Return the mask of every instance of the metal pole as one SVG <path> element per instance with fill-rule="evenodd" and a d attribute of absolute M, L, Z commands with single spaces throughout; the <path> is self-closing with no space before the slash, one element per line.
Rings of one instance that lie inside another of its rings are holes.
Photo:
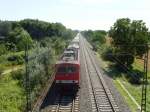
<path fill-rule="evenodd" d="M 144 59 L 144 70 L 143 79 L 142 90 L 142 94 L 141 107 L 141 112 L 146 112 L 146 101 L 147 97 L 146 99 L 147 95 L 147 82 L 148 84 L 147 75 L 148 61 L 148 52 L 149 48 L 148 50 L 148 45 L 146 45 L 146 51 Z"/>
<path fill-rule="evenodd" d="M 26 77 L 25 81 L 26 85 L 26 112 L 30 112 L 31 111 L 31 107 L 30 96 L 30 85 L 29 74 L 28 61 L 28 43 L 25 47 L 25 65 L 26 75 L 25 79 Z"/>

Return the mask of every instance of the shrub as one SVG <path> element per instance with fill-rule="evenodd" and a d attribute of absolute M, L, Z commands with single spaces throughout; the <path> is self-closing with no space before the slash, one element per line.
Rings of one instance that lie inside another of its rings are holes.
<path fill-rule="evenodd" d="M 11 74 L 12 78 L 18 80 L 22 80 L 23 79 L 24 71 L 22 70 L 18 70 L 16 71 L 12 71 Z"/>
<path fill-rule="evenodd" d="M 25 79 L 25 74 L 26 76 L 25 71 L 24 69 L 19 69 L 21 70 L 13 71 L 11 72 L 11 76 L 13 79 L 18 81 L 18 85 L 21 86 L 25 91 L 25 81 L 24 83 Z"/>
<path fill-rule="evenodd" d="M 23 55 L 19 54 L 14 54 L 16 55 L 12 55 L 7 58 L 8 61 L 12 61 L 14 65 L 15 64 L 20 65 L 24 63 L 24 60 Z"/>
<path fill-rule="evenodd" d="M 0 75 L 3 73 L 4 69 L 5 68 L 0 66 Z"/>
<path fill-rule="evenodd" d="M 108 46 L 104 46 L 101 50 L 102 51 L 99 51 L 101 54 L 103 60 L 109 61 L 113 61 L 112 57 L 113 49 L 112 48 Z"/>
<path fill-rule="evenodd" d="M 5 45 L 4 44 L 0 44 L 0 56 L 7 53 L 8 52 Z"/>
<path fill-rule="evenodd" d="M 24 62 L 24 60 L 22 56 L 18 55 L 16 60 L 17 62 L 17 64 L 23 64 Z"/>
<path fill-rule="evenodd" d="M 141 84 L 142 83 L 142 79 L 143 73 L 141 72 L 139 73 L 133 73 L 132 75 L 128 75 L 127 77 L 130 83 L 135 84 Z"/>

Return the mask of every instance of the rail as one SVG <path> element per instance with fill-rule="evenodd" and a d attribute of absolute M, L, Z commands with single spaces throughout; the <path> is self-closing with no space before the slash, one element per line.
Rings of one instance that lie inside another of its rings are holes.
<path fill-rule="evenodd" d="M 110 91 L 107 87 L 103 78 L 101 75 L 101 73 L 100 73 L 96 64 L 92 57 L 93 57 L 91 52 L 88 50 L 87 46 L 84 46 L 84 53 L 88 55 L 85 56 L 86 61 L 87 69 L 88 67 L 88 72 L 90 80 L 90 82 L 92 86 L 92 90 L 94 95 L 94 99 L 96 107 L 96 110 L 99 111 L 103 111 L 105 108 L 105 112 L 107 110 L 114 112 L 119 112 L 119 109 L 115 103 L 114 99 L 113 99 Z M 92 80 L 94 76 L 93 74 L 95 74 L 95 78 L 98 78 L 100 83 L 99 83 L 100 85 L 98 86 L 102 86 L 102 88 L 100 87 L 95 88 L 94 86 L 94 82 L 92 82 Z M 106 105 L 104 105 L 101 103 L 100 102 L 102 101 L 98 100 L 99 97 L 101 97 L 101 100 L 108 98 L 105 101 L 105 104 L 108 102 L 106 102 L 107 100 L 109 102 L 109 106 L 108 104 Z M 93 76 L 90 75 L 91 71 L 92 73 Z M 102 108 L 102 105 L 103 105 L 104 106 Z M 84 42 L 85 44 L 85 39 Z M 100 95 L 102 96 L 99 96 Z"/>

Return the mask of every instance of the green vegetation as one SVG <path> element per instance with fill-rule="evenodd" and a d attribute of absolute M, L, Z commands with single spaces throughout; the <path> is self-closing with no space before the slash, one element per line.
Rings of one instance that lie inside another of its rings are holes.
<path fill-rule="evenodd" d="M 111 62 L 102 60 L 101 55 L 98 54 L 98 56 L 100 59 L 101 66 L 107 75 L 112 78 L 115 85 L 118 90 L 123 97 L 125 102 L 127 103 L 130 108 L 132 112 L 137 112 L 137 108 L 138 110 L 137 106 L 131 99 L 121 86 L 118 82 L 118 79 L 122 84 L 129 92 L 137 102 L 140 106 L 141 102 L 141 85 L 133 84 L 129 82 L 127 78 L 127 74 L 118 70 L 115 66 L 115 64 Z M 150 105 L 150 101 L 149 97 L 150 97 L 149 91 L 150 93 L 150 89 L 148 86 L 147 101 L 147 111 L 149 112 L 150 110 L 149 111 Z"/>
<path fill-rule="evenodd" d="M 72 31 L 71 29 L 67 29 L 60 23 L 50 23 L 42 21 L 30 19 L 24 19 L 26 20 L 16 21 L 0 21 L 0 66 L 4 68 L 11 68 L 11 65 L 18 65 L 23 64 L 22 58 L 23 60 L 24 56 L 23 54 L 19 55 L 18 54 L 22 53 L 25 49 L 26 44 L 28 43 L 28 47 L 30 51 L 31 51 L 36 48 L 37 43 L 39 43 L 41 47 L 49 47 L 53 48 L 57 55 L 59 55 L 69 42 L 75 35 L 76 33 L 76 31 Z M 17 53 L 17 57 L 16 55 Z"/>
<path fill-rule="evenodd" d="M 8 36 L 9 32 L 12 30 L 12 26 L 13 22 L 11 21 L 0 21 L 0 36 L 4 37 Z"/>
<path fill-rule="evenodd" d="M 125 100 L 129 106 L 132 111 L 133 112 L 137 112 L 137 106 L 135 104 L 127 94 L 120 86 L 120 85 L 117 80 L 120 80 L 125 87 L 137 102 L 141 107 L 141 95 L 142 97 L 141 93 L 142 89 L 141 87 L 143 86 L 139 85 L 136 85 L 131 83 L 125 78 L 124 77 L 125 74 L 122 74 L 118 79 L 118 77 L 114 79 L 114 83 L 121 94 L 125 99 Z M 147 112 L 150 112 L 150 98 L 149 100 L 150 94 L 150 89 L 149 87 L 150 85 L 148 85 L 147 92 Z M 114 73 L 115 75 L 115 72 Z"/>
<path fill-rule="evenodd" d="M 117 80 L 121 81 L 125 87 L 129 86 L 127 87 L 134 89 L 132 92 L 129 93 L 136 93 L 135 95 L 137 96 L 138 94 L 140 96 L 137 97 L 140 101 L 140 97 L 138 97 L 141 96 L 141 88 L 138 89 L 139 88 L 135 88 L 137 87 L 135 86 L 130 85 L 127 81 L 124 81 L 117 79 L 113 81 L 115 82 L 114 83 L 120 93 L 123 97 L 126 102 L 130 108 L 132 112 L 137 112 L 138 109 L 136 104 L 134 103 L 133 102 L 126 92 L 125 92 L 118 82 Z M 140 105 L 140 102 L 137 103 Z M 137 93 L 137 89 L 139 92 Z M 135 96 L 133 97 L 135 98 L 137 98 Z M 126 88 L 126 89 L 130 90 L 127 88 Z M 131 95 L 133 96 L 133 94 Z"/>
<path fill-rule="evenodd" d="M 21 112 L 21 110 L 24 110 L 25 105 L 24 101 L 25 103 L 25 98 L 24 89 L 19 85 L 19 81 L 13 78 L 12 75 L 13 74 L 8 74 L 6 75 L 0 79 L 0 92 L 1 90 L 0 95 L 0 111 L 5 112 Z"/>
<path fill-rule="evenodd" d="M 28 68 L 29 76 L 30 82 L 29 80 L 31 92 L 31 103 L 33 103 L 40 94 L 39 91 L 41 91 L 45 85 L 47 81 L 50 77 L 50 76 L 55 69 L 53 69 L 53 66 L 55 63 L 56 58 L 54 54 L 53 54 L 54 52 L 49 48 L 37 48 L 39 49 L 35 49 L 35 51 L 32 51 L 29 56 Z M 24 88 L 25 86 L 25 81 L 22 79 L 25 79 L 25 73 L 22 78 L 21 78 L 23 82 Z"/>
<path fill-rule="evenodd" d="M 142 90 L 141 89 L 142 85 L 141 85 L 143 74 L 144 76 L 143 69 L 144 64 L 142 58 L 147 50 L 148 50 L 146 45 L 149 43 L 150 38 L 150 33 L 144 22 L 141 20 L 134 20 L 132 21 L 128 18 L 121 18 L 116 21 L 109 31 L 108 34 L 109 37 L 105 36 L 106 41 L 103 44 L 92 41 L 95 38 L 92 32 L 93 31 L 85 31 L 86 33 L 83 32 L 84 35 L 92 45 L 97 46 L 97 51 L 100 55 L 100 58 L 102 58 L 101 64 L 103 68 L 107 75 L 113 79 L 114 83 L 121 94 L 133 112 L 137 112 L 137 107 L 133 102 L 131 99 L 118 82 L 118 79 L 134 98 L 138 103 L 140 106 L 141 102 L 141 94 Z M 148 83 L 147 102 L 147 111 L 150 112 L 150 98 L 149 100 L 150 94 L 149 85 Z M 120 62 L 125 67 L 129 70 L 128 71 L 124 69 L 120 66 Z M 148 80 L 150 80 L 150 73 L 148 70 Z M 141 59 L 136 59 L 139 58 Z"/>
<path fill-rule="evenodd" d="M 145 53 L 147 49 L 146 46 L 148 42 L 148 40 L 149 34 L 148 29 L 145 24 L 142 20 L 134 20 L 132 21 L 128 18 L 121 18 L 123 19 L 118 19 L 111 28 L 109 32 L 110 38 L 111 36 L 113 40 L 112 43 L 113 50 L 112 55 L 113 55 L 123 64 L 129 67 L 130 66 L 133 64 L 135 56 L 139 56 L 142 57 L 144 53 Z"/>
<path fill-rule="evenodd" d="M 2 71 L 9 69 L 10 69 L 15 66 L 19 66 L 23 64 L 24 62 L 24 51 L 20 51 L 22 52 L 12 52 L 5 54 L 1 56 L 0 57 L 0 68 L 3 69 Z"/>
<path fill-rule="evenodd" d="M 29 19 L 24 19 L 26 20 L 16 21 L 0 21 L 0 74 L 5 71 L 9 70 L 17 66 L 24 66 L 25 53 L 25 49 L 27 45 L 29 54 L 28 58 L 29 60 L 28 65 L 28 69 L 30 81 L 29 80 L 31 92 L 31 103 L 35 102 L 36 98 L 40 95 L 40 91 L 42 90 L 50 76 L 54 70 L 53 67 L 56 61 L 59 57 L 71 39 L 75 36 L 77 32 L 70 29 L 68 29 L 60 23 L 50 23 L 42 21 Z M 0 94 L 0 109 L 2 109 L 5 111 L 17 112 L 24 111 L 25 109 L 25 105 L 26 101 L 25 96 L 25 70 L 20 70 L 4 75 L 0 75 L 0 89 L 1 93 Z"/>
<path fill-rule="evenodd" d="M 106 35 L 106 31 L 102 30 L 97 30 L 95 31 L 90 30 L 86 31 L 83 31 L 82 33 L 87 39 L 91 44 L 92 45 L 94 50 L 96 50 L 100 48 L 106 41 L 105 37 Z"/>
<path fill-rule="evenodd" d="M 26 31 L 21 27 L 18 27 L 14 28 L 14 30 L 10 32 L 8 37 L 6 37 L 6 45 L 8 49 L 8 50 L 12 50 L 13 52 L 13 50 L 22 51 L 24 50 L 26 45 L 28 44 L 28 47 L 31 48 L 32 46 L 32 41 L 33 41 L 28 32 Z"/>

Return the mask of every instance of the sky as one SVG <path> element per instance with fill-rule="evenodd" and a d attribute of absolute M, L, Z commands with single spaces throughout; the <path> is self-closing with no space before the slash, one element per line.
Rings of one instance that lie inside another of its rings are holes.
<path fill-rule="evenodd" d="M 120 18 L 129 18 L 132 20 L 143 20 L 146 24 L 146 25 L 150 30 L 150 0 L 0 0 L 0 20 L 21 20 L 27 18 L 37 19 L 49 22 L 59 22 L 66 26 L 68 28 L 82 30 L 86 30 L 90 29 L 95 30 L 109 30 L 116 20 Z"/>

